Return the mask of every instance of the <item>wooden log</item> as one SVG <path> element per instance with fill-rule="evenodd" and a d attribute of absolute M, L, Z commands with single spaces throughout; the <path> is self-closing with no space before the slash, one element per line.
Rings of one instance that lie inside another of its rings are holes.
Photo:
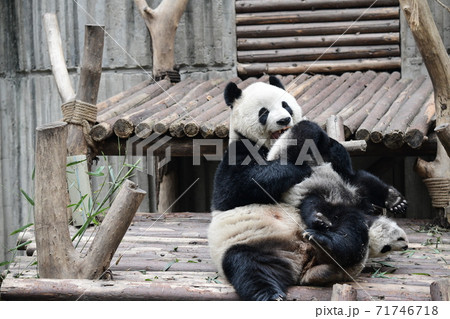
<path fill-rule="evenodd" d="M 291 94 L 293 97 L 297 99 L 311 87 L 315 83 L 323 77 L 323 76 L 320 75 L 310 76 L 306 74 L 301 74 L 293 79 L 285 88 L 287 92 Z"/>
<path fill-rule="evenodd" d="M 357 7 L 362 7 L 377 6 L 381 7 L 386 6 L 398 6 L 398 0 L 379 0 L 375 2 L 368 0 L 343 0 L 339 1 L 327 0 L 305 0 L 301 1 L 293 0 L 274 0 L 265 2 L 263 1 L 256 1 L 249 0 L 245 1 L 236 1 L 236 13 L 257 12 L 267 12 L 293 10 L 308 10 L 312 8 L 319 9 L 337 9 Z"/>
<path fill-rule="evenodd" d="M 442 143 L 449 157 L 450 157 L 450 127 L 449 123 L 445 123 L 436 127 L 434 131 L 435 131 L 439 139 Z"/>
<path fill-rule="evenodd" d="M 304 115 L 313 109 L 317 105 L 327 97 L 330 93 L 332 89 L 329 88 L 331 84 L 339 79 L 338 77 L 333 75 L 324 77 L 323 75 L 320 75 L 320 79 L 319 79 L 303 94 L 297 99 L 298 104 L 302 107 L 303 115 Z"/>
<path fill-rule="evenodd" d="M 74 99 L 75 95 L 69 75 L 66 64 L 61 41 L 60 31 L 56 15 L 52 13 L 46 13 L 43 15 L 43 19 L 47 40 L 48 48 L 52 69 L 52 73 L 55 79 L 56 84 L 63 103 L 67 102 Z"/>
<path fill-rule="evenodd" d="M 258 25 L 242 26 L 236 26 L 236 36 L 239 38 L 249 38 L 298 36 L 321 35 L 338 34 L 345 33 L 349 34 L 360 33 L 374 33 L 399 32 L 399 20 L 381 20 L 379 21 L 360 21 L 352 22 L 348 21 L 342 22 L 314 23 L 277 24 L 272 24 L 264 25 L 264 27 Z"/>
<path fill-rule="evenodd" d="M 341 76 L 329 86 L 325 90 L 327 93 L 325 98 L 319 104 L 315 106 L 308 112 L 307 112 L 305 116 L 310 119 L 315 121 L 315 119 L 319 114 L 323 112 L 331 106 L 343 93 L 346 89 L 352 85 L 362 77 L 362 73 L 358 71 L 359 72 L 353 73 L 346 73 Z"/>
<path fill-rule="evenodd" d="M 356 301 L 357 299 L 357 291 L 351 285 L 345 284 L 334 284 L 332 290 L 331 301 Z"/>
<path fill-rule="evenodd" d="M 85 28 L 84 51 L 81 66 L 80 76 L 78 89 L 76 95 L 76 99 L 85 102 L 92 104 L 96 104 L 100 82 L 102 67 L 102 60 L 104 41 L 104 27 L 93 25 L 86 25 Z M 69 156 L 78 155 L 88 155 L 88 148 L 86 140 L 85 140 L 82 126 L 74 124 L 68 124 L 68 134 L 67 147 Z M 89 157 L 88 162 L 92 161 Z"/>
<path fill-rule="evenodd" d="M 37 258 L 38 262 L 39 274 L 40 278 L 71 278 L 74 264 L 76 260 L 76 254 L 68 231 L 66 210 L 69 203 L 66 178 L 66 153 L 67 125 L 61 121 L 36 128 L 35 176 L 35 210 L 34 219 L 37 249 L 39 253 Z"/>
<path fill-rule="evenodd" d="M 399 45 L 377 45 L 375 46 L 340 46 L 312 48 L 279 49 L 244 51 L 238 51 L 237 56 L 238 62 L 243 63 L 268 62 L 310 61 L 317 60 L 317 59 L 326 60 L 356 59 L 361 58 L 371 58 L 394 57 L 400 56 L 400 50 Z"/>
<path fill-rule="evenodd" d="M 426 136 L 434 118 L 435 112 L 434 98 L 434 94 L 431 94 L 426 102 L 419 111 L 417 115 L 412 122 L 406 131 L 405 138 L 404 136 L 405 141 L 410 147 L 415 149 L 421 146 Z"/>
<path fill-rule="evenodd" d="M 229 133 L 230 118 L 228 116 L 222 123 L 218 124 L 214 130 L 215 135 L 220 138 L 224 138 L 228 137 Z"/>
<path fill-rule="evenodd" d="M 380 94 L 376 94 L 377 100 L 372 99 L 367 106 L 365 106 L 363 112 L 367 112 L 366 114 L 362 114 L 366 117 L 357 130 L 355 135 L 356 139 L 360 140 L 364 140 L 368 141 L 370 137 L 370 133 L 380 120 L 400 93 L 404 90 L 411 81 L 409 80 L 402 79 L 398 81 L 393 80 L 388 83 L 379 90 Z M 396 83 L 393 85 L 391 84 Z"/>
<path fill-rule="evenodd" d="M 164 93 L 145 103 L 125 114 L 114 123 L 113 129 L 115 134 L 120 137 L 125 138 L 129 137 L 133 132 L 139 123 L 156 113 L 167 108 L 175 103 L 176 101 L 181 99 L 184 93 L 189 91 L 195 84 L 193 79 L 187 79 L 186 81 L 180 82 L 171 87 Z"/>
<path fill-rule="evenodd" d="M 390 32 L 388 33 L 347 34 L 335 35 L 328 35 L 284 37 L 245 38 L 237 38 L 237 51 L 254 50 L 282 49 L 295 48 L 317 47 L 342 46 L 371 45 L 380 45 L 399 44 L 399 32 Z"/>
<path fill-rule="evenodd" d="M 154 83 L 153 79 L 150 79 L 143 81 L 130 88 L 115 95 L 101 102 L 97 103 L 97 107 L 99 118 L 103 112 L 106 112 L 106 109 L 113 105 L 117 104 L 123 101 L 123 99 L 128 98 L 128 97 Z"/>
<path fill-rule="evenodd" d="M 119 116 L 127 112 L 131 109 L 134 109 L 146 102 L 160 95 L 170 88 L 171 84 L 169 79 L 165 78 L 163 80 L 156 82 L 130 95 L 119 103 L 117 103 L 113 106 L 105 110 L 105 111 L 98 115 L 97 120 L 100 124 L 101 123 L 108 120 L 114 117 Z"/>
<path fill-rule="evenodd" d="M 424 81 L 420 87 L 407 98 L 400 107 L 397 112 L 392 118 L 388 126 L 383 133 L 384 135 L 383 142 L 388 148 L 392 149 L 401 147 L 404 142 L 404 137 L 407 126 L 411 123 L 415 116 L 420 110 L 432 92 L 432 86 L 431 81 Z"/>
<path fill-rule="evenodd" d="M 220 84 L 224 82 L 224 79 L 211 79 L 210 81 L 204 82 L 200 84 L 185 96 L 178 104 L 182 106 L 182 109 L 178 109 L 173 112 L 169 115 L 162 118 L 158 120 L 157 114 L 155 114 L 155 119 L 154 129 L 156 133 L 162 134 L 166 133 L 169 129 L 171 123 L 178 119 L 208 99 L 214 93 L 213 88 L 218 88 Z"/>
<path fill-rule="evenodd" d="M 280 11 L 272 12 L 254 13 L 236 14 L 236 25 L 277 24 L 315 22 L 347 21 L 364 20 L 372 20 L 395 19 L 399 19 L 399 7 L 389 7 L 387 8 L 355 8 L 336 10 L 314 10 L 308 11 L 304 10 L 300 11 Z"/>
<path fill-rule="evenodd" d="M 356 80 L 357 81 L 352 83 L 350 82 L 344 84 L 347 84 L 343 86 L 337 91 L 342 92 L 339 98 L 327 108 L 320 113 L 315 116 L 315 120 L 319 125 L 324 126 L 327 118 L 332 115 L 338 114 L 341 110 L 355 99 L 366 87 L 376 77 L 376 73 L 372 71 L 368 71 Z"/>
<path fill-rule="evenodd" d="M 361 109 L 364 105 L 368 103 L 373 96 L 389 78 L 389 74 L 384 72 L 376 75 L 376 78 L 368 84 L 364 91 L 350 102 L 340 111 L 338 115 L 342 117 L 344 120 L 348 118 L 354 114 Z"/>
<path fill-rule="evenodd" d="M 385 113 L 379 113 L 380 115 L 383 114 L 381 118 L 380 117 L 376 124 L 372 129 L 370 135 L 372 142 L 377 143 L 382 142 L 384 136 L 384 132 L 389 124 L 404 102 L 410 95 L 418 89 L 423 82 L 425 78 L 423 77 L 418 77 L 411 82 L 409 86 L 405 88 L 399 89 L 399 91 L 392 90 L 388 96 L 387 103 L 389 103 L 389 107 L 387 109 Z"/>
<path fill-rule="evenodd" d="M 134 182 L 126 180 L 120 190 L 100 227 L 86 256 L 83 260 L 78 278 L 93 279 L 100 279 L 108 268 L 116 250 L 130 225 L 133 218 L 137 210 L 145 196 L 146 192 L 138 188 Z"/>
<path fill-rule="evenodd" d="M 326 129 L 328 136 L 340 142 L 345 140 L 344 130 L 343 125 L 343 121 L 342 117 L 341 117 L 333 115 L 327 119 L 326 125 Z"/>
<path fill-rule="evenodd" d="M 375 106 L 379 101 L 397 82 L 400 77 L 400 73 L 394 71 L 389 77 L 382 87 L 376 91 L 376 92 L 368 102 L 361 108 L 357 112 L 353 113 L 350 117 L 344 120 L 344 129 L 346 138 L 348 138 L 355 133 L 355 132 L 360 126 L 364 121 L 369 114 L 374 114 L 373 110 Z"/>
<path fill-rule="evenodd" d="M 212 107 L 217 104 L 223 101 L 223 95 L 221 94 L 213 97 L 208 101 L 190 112 L 180 119 L 172 123 L 169 129 L 171 136 L 181 137 L 186 136 L 185 128 L 188 123 L 192 123 L 189 130 L 187 131 L 191 134 L 187 136 L 192 137 L 190 135 L 195 134 L 194 137 L 199 131 L 199 126 L 194 122 L 196 117 L 203 113 L 208 111 Z M 238 87 L 243 88 L 254 82 L 256 82 L 256 78 L 248 78 L 244 82 L 238 83 L 233 80 L 231 81 L 237 83 Z M 225 88 L 226 84 L 223 84 L 223 89 Z M 194 130 L 191 133 L 191 129 Z"/>
<path fill-rule="evenodd" d="M 202 106 L 203 111 L 195 116 L 190 116 L 185 123 L 183 128 L 185 135 L 189 137 L 193 137 L 197 135 L 200 131 L 200 127 L 202 123 L 221 113 L 225 111 L 229 108 L 225 103 L 225 101 L 221 95 L 205 104 L 203 108 Z M 242 90 L 252 83 L 256 82 L 256 79 L 250 78 L 240 83 L 236 86 Z M 258 80 L 260 82 L 266 82 L 269 76 L 265 76 Z"/>
<path fill-rule="evenodd" d="M 205 97 L 205 99 L 199 99 L 197 107 L 181 118 L 175 121 L 170 124 L 169 131 L 172 136 L 180 138 L 185 136 L 184 127 L 185 123 L 189 117 L 194 117 L 201 113 L 201 111 L 205 108 L 205 104 L 212 100 L 212 99 L 217 98 L 222 95 L 226 85 L 229 83 L 222 83 L 217 87 L 210 91 Z M 240 83 L 240 78 L 233 78 L 229 82 Z"/>
<path fill-rule="evenodd" d="M 389 70 L 399 70 L 401 63 L 401 59 L 397 57 L 387 58 L 351 60 L 324 61 L 306 62 L 285 62 L 263 63 L 244 64 L 240 63 L 237 66 L 239 74 L 247 76 L 265 74 L 298 74 L 307 72 L 314 73 L 335 73 L 357 71 L 380 70 L 384 71 Z"/>
<path fill-rule="evenodd" d="M 450 279 L 446 278 L 448 279 L 443 279 L 436 281 L 434 281 L 430 286 L 431 301 L 450 301 Z"/>
<path fill-rule="evenodd" d="M 205 138 L 210 138 L 214 136 L 216 127 L 229 119 L 231 113 L 229 109 L 224 109 L 224 111 L 214 116 L 210 119 L 203 122 L 200 127 L 200 132 L 204 139 Z"/>

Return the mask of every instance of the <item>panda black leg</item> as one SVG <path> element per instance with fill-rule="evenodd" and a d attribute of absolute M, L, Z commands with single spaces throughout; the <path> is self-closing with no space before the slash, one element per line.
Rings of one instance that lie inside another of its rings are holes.
<path fill-rule="evenodd" d="M 392 186 L 388 185 L 382 181 L 377 177 L 365 171 L 361 170 L 355 173 L 353 182 L 357 184 L 362 191 L 364 196 L 373 204 L 380 207 L 386 208 L 393 213 L 398 214 L 405 213 L 407 208 L 407 202 L 400 192 Z"/>
<path fill-rule="evenodd" d="M 224 272 L 227 278 L 234 287 L 241 299 L 246 300 L 286 300 L 286 290 L 288 286 L 293 284 L 292 272 L 290 264 L 285 260 L 261 248 L 247 245 L 235 245 L 228 250 L 225 254 L 222 264 Z"/>

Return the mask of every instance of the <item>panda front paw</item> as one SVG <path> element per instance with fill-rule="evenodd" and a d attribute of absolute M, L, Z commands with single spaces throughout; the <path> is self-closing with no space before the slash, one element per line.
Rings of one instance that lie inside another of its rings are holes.
<path fill-rule="evenodd" d="M 329 250 L 332 245 L 332 241 L 331 240 L 327 235 L 320 231 L 313 229 L 306 229 L 303 233 L 303 237 L 314 244 L 322 248 Z"/>
<path fill-rule="evenodd" d="M 286 300 L 286 295 L 284 292 L 277 289 L 268 288 L 260 291 L 256 293 L 256 295 L 251 299 L 258 301 L 282 301 Z"/>
<path fill-rule="evenodd" d="M 331 221 L 321 213 L 320 212 L 316 212 L 313 217 L 312 224 L 312 228 L 315 229 L 325 229 L 325 230 L 329 229 L 332 225 Z"/>
<path fill-rule="evenodd" d="M 402 196 L 400 192 L 393 187 L 390 187 L 388 191 L 387 200 L 386 198 L 385 204 L 386 208 L 391 212 L 395 214 L 402 214 L 406 212 L 407 207 L 407 203 L 406 199 Z"/>

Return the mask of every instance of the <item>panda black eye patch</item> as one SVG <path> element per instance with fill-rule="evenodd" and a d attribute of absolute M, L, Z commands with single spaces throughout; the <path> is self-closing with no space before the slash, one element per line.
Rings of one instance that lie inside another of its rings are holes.
<path fill-rule="evenodd" d="M 282 107 L 287 110 L 290 115 L 292 116 L 293 114 L 293 112 L 291 108 L 288 104 L 287 102 L 283 101 L 282 103 Z"/>
<path fill-rule="evenodd" d="M 263 125 L 265 125 L 267 121 L 269 113 L 269 110 L 263 107 L 259 111 L 258 117 L 259 115 L 259 122 Z"/>

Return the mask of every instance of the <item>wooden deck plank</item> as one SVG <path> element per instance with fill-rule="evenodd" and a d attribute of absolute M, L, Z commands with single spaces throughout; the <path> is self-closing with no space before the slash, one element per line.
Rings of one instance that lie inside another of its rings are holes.
<path fill-rule="evenodd" d="M 1 299 L 8 300 L 236 300 L 237 296 L 225 278 L 218 277 L 215 267 L 210 260 L 206 237 L 210 213 L 173 213 L 164 215 L 139 213 L 135 218 L 118 249 L 110 267 L 113 277 L 113 281 L 67 280 L 37 279 L 35 256 L 17 256 L 10 266 L 9 274 L 0 287 Z M 396 252 L 386 257 L 369 260 L 364 270 L 354 283 L 350 283 L 357 291 L 357 300 L 430 300 L 430 283 L 450 276 L 450 232 L 429 232 L 422 230 L 428 221 L 398 219 L 398 223 L 405 229 L 410 241 L 409 249 L 404 252 Z M 288 300 L 331 300 L 331 287 L 306 287 L 294 286 L 288 290 Z M 85 244 L 87 240 L 82 240 L 79 247 Z M 94 229 L 90 228 L 87 233 L 92 233 Z M 32 229 L 29 235 L 33 236 Z"/>

